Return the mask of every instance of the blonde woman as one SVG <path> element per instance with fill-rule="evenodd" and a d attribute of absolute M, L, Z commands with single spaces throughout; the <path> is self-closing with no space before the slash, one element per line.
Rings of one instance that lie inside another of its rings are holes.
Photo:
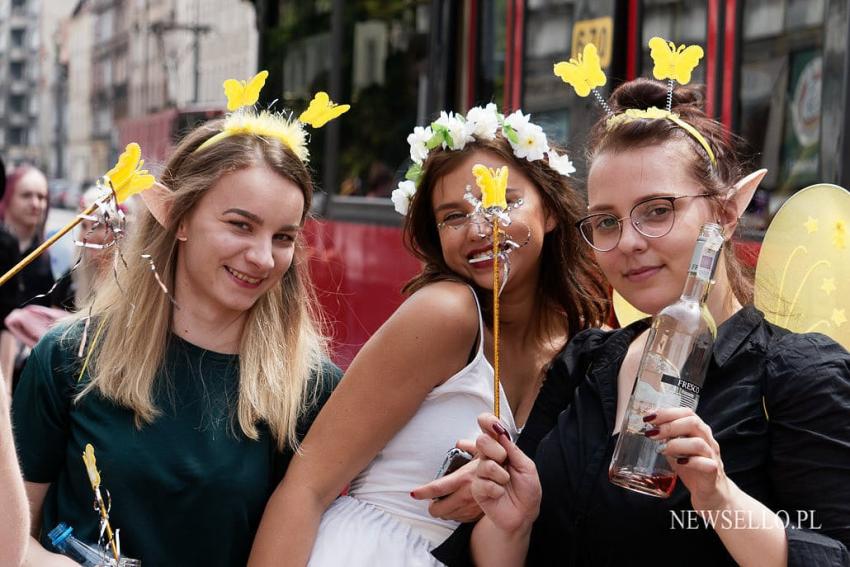
<path fill-rule="evenodd" d="M 225 136 L 226 123 L 213 123 L 189 133 L 166 166 L 160 181 L 169 189 L 154 190 L 152 213 L 142 213 L 123 252 L 129 266 L 116 279 L 107 276 L 91 298 L 91 319 L 86 332 L 83 318 L 90 310 L 86 305 L 74 321 L 49 331 L 36 347 L 14 398 L 13 416 L 35 533 L 41 532 L 41 542 L 31 541 L 27 558 L 34 566 L 71 565 L 68 559 L 42 548 L 46 533 L 60 521 L 72 525 L 78 538 L 92 543 L 98 539 L 98 522 L 81 456 L 87 442 L 94 447 L 104 486 L 111 492 L 111 524 L 120 529 L 123 554 L 140 559 L 145 566 L 244 566 L 267 498 L 282 477 L 295 448 L 338 379 L 340 371 L 328 362 L 324 339 L 317 325 L 299 232 L 308 213 L 313 190 L 309 173 L 297 152 L 279 139 L 246 133 Z M 148 253 L 170 295 L 165 294 L 143 255 Z M 92 352 L 84 369 L 85 352 Z"/>

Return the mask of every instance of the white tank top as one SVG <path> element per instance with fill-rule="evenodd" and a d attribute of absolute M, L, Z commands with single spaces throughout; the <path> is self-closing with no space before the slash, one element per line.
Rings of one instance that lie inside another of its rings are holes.
<path fill-rule="evenodd" d="M 457 522 L 432 517 L 428 512 L 429 501 L 414 500 L 409 494 L 412 489 L 433 480 L 446 454 L 459 439 L 475 440 L 480 433 L 476 418 L 482 413 L 492 412 L 494 370 L 485 357 L 483 346 L 484 328 L 480 305 L 475 297 L 479 320 L 479 345 L 474 360 L 428 394 L 413 417 L 387 444 L 367 467 L 351 482 L 350 495 L 362 501 L 367 502 L 396 517 L 436 544 L 440 543 L 458 526 Z M 500 386 L 500 415 L 511 437 L 516 440 L 518 433 L 510 407 Z"/>

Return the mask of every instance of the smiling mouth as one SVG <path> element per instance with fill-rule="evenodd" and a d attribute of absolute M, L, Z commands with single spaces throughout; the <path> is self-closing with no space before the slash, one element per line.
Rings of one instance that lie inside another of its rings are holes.
<path fill-rule="evenodd" d="M 263 278 L 254 278 L 250 277 L 243 273 L 237 271 L 225 265 L 225 269 L 232 275 L 236 278 L 249 284 L 254 285 L 258 285 Z"/>

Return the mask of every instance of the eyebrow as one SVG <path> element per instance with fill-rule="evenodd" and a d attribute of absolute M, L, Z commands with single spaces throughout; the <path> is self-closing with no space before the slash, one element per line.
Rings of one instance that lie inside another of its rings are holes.
<path fill-rule="evenodd" d="M 255 214 L 245 210 L 237 208 L 231 208 L 226 210 L 225 210 L 223 214 L 233 213 L 239 215 L 248 219 L 259 225 L 263 225 L 264 222 L 262 218 Z M 302 227 L 298 225 L 284 225 L 280 230 L 287 231 L 299 231 Z"/>
<path fill-rule="evenodd" d="M 631 204 L 629 208 L 633 207 L 638 204 L 652 199 L 664 197 L 671 197 L 678 196 L 670 192 L 656 192 L 654 193 L 648 194 Z M 615 209 L 612 205 L 602 204 L 587 208 L 589 213 L 593 213 L 603 211 L 610 211 Z"/>

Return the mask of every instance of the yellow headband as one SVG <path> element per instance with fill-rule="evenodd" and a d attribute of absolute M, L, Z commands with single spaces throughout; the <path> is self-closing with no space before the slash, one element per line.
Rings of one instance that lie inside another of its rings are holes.
<path fill-rule="evenodd" d="M 678 114 L 652 106 L 644 110 L 638 109 L 628 109 L 621 113 L 610 117 L 607 121 L 606 126 L 608 130 L 615 128 L 621 124 L 643 119 L 665 119 L 672 122 L 684 130 L 702 146 L 708 156 L 712 166 L 716 166 L 716 160 L 713 151 L 704 136 L 700 133 L 691 125 L 681 119 Z"/>
<path fill-rule="evenodd" d="M 584 97 L 592 93 L 609 116 L 606 127 L 610 130 L 620 124 L 640 119 L 665 119 L 671 121 L 684 130 L 702 146 L 708 156 L 712 166 L 716 166 L 715 156 L 705 137 L 671 110 L 674 81 L 684 85 L 690 82 L 692 72 L 703 56 L 703 49 L 698 46 L 676 45 L 659 37 L 654 37 L 649 40 L 650 54 L 654 62 L 653 75 L 657 80 L 668 80 L 667 109 L 663 110 L 656 107 L 645 109 L 629 109 L 616 116 L 596 88 L 606 84 L 606 78 L 602 70 L 596 48 L 592 43 L 586 44 L 582 53 L 567 61 L 554 64 L 554 73 L 573 87 L 578 96 Z"/>
<path fill-rule="evenodd" d="M 326 92 L 318 92 L 311 101 L 309 107 L 296 119 L 289 115 L 280 112 L 262 111 L 258 113 L 252 108 L 258 101 L 260 91 L 268 75 L 268 71 L 262 71 L 248 81 L 226 80 L 223 85 L 228 104 L 227 109 L 231 112 L 225 120 L 221 131 L 204 142 L 195 151 L 200 151 L 230 136 L 245 134 L 277 139 L 292 150 L 299 159 L 305 162 L 309 161 L 309 152 L 306 146 L 308 137 L 303 125 L 308 125 L 318 128 L 349 110 L 351 105 L 338 105 L 330 101 Z"/>

